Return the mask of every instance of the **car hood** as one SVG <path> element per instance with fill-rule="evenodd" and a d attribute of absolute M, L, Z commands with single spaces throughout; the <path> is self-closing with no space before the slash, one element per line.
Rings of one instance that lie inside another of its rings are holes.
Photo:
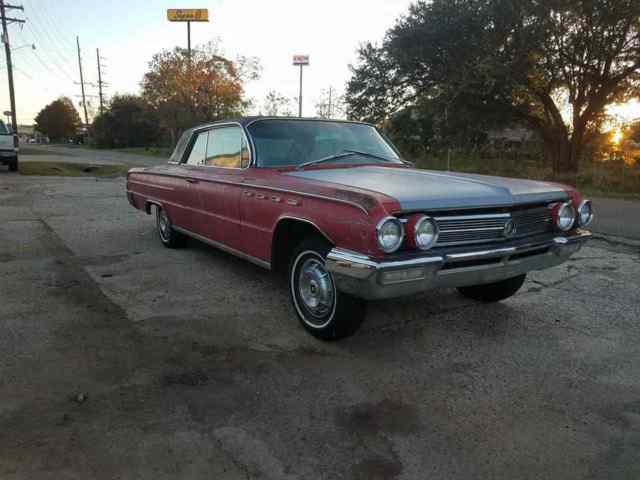
<path fill-rule="evenodd" d="M 481 175 L 402 168 L 395 168 L 371 166 L 349 168 L 323 169 L 290 172 L 289 175 L 305 179 L 338 184 L 377 192 L 395 198 L 403 211 L 493 207 L 498 207 L 568 199 L 568 194 L 561 186 L 545 182 Z"/>

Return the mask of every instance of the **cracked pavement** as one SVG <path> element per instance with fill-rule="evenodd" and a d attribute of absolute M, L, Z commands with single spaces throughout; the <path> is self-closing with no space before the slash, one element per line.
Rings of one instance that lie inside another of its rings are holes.
<path fill-rule="evenodd" d="M 124 179 L 22 177 L 0 171 L 0 479 L 118 478 L 323 479 L 589 478 L 628 479 L 640 478 L 640 246 L 622 239 L 598 238 L 560 267 L 531 274 L 519 295 L 497 305 L 482 305 L 463 298 L 453 290 L 434 291 L 417 297 L 371 304 L 367 320 L 356 336 L 331 345 L 314 340 L 301 329 L 289 304 L 285 287 L 266 271 L 192 240 L 186 250 L 165 250 L 156 237 L 153 218 L 131 209 L 124 196 Z"/>

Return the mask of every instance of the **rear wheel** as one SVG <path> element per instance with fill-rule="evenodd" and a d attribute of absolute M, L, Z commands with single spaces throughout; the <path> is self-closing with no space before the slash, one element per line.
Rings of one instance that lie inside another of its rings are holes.
<path fill-rule="evenodd" d="M 16 156 L 10 160 L 8 164 L 9 170 L 10 171 L 14 172 L 18 170 L 18 157 Z"/>
<path fill-rule="evenodd" d="M 466 287 L 459 287 L 458 290 L 463 296 L 479 301 L 488 303 L 497 302 L 512 296 L 521 288 L 526 278 L 526 274 L 521 275 L 490 284 L 479 285 Z"/>
<path fill-rule="evenodd" d="M 159 237 L 164 246 L 171 248 L 178 248 L 183 247 L 186 243 L 186 236 L 183 234 L 174 230 L 166 210 L 158 206 L 156 208 L 156 221 Z"/>
<path fill-rule="evenodd" d="M 295 250 L 289 265 L 289 286 L 292 302 L 299 319 L 306 330 L 316 337 L 325 340 L 333 340 L 346 337 L 354 333 L 360 327 L 365 315 L 365 302 L 338 291 L 331 273 L 326 270 L 325 259 L 331 247 L 325 240 L 317 237 L 312 237 L 303 241 Z"/>

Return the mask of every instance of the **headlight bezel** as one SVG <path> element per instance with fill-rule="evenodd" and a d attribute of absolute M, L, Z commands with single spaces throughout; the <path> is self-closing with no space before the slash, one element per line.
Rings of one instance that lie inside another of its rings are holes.
<path fill-rule="evenodd" d="M 577 213 L 578 225 L 581 227 L 585 227 L 589 225 L 592 221 L 594 217 L 593 206 L 591 199 L 583 199 L 580 203 L 577 209 Z M 589 218 L 585 221 L 583 221 L 582 209 L 589 207 Z"/>
<path fill-rule="evenodd" d="M 380 220 L 376 226 L 376 240 L 379 248 L 385 253 L 393 253 L 397 251 L 402 245 L 404 241 L 405 233 L 404 225 L 397 217 L 391 216 L 386 216 Z M 381 236 L 382 230 L 384 226 L 388 222 L 392 222 L 398 226 L 400 234 L 396 243 L 390 248 L 385 246 L 381 240 Z"/>
<path fill-rule="evenodd" d="M 416 247 L 422 251 L 426 251 L 432 248 L 437 242 L 439 235 L 439 230 L 437 222 L 431 217 L 427 215 L 423 215 L 417 219 L 413 225 L 413 241 Z M 419 233 L 419 227 L 426 222 L 433 226 L 433 236 L 430 242 L 425 246 L 421 245 L 418 239 Z"/>
<path fill-rule="evenodd" d="M 571 201 L 570 201 L 560 204 L 556 211 L 555 220 L 555 226 L 559 231 L 563 232 L 567 232 L 574 228 L 576 221 L 576 210 Z M 563 226 L 561 222 L 562 215 L 561 214 L 565 209 L 569 209 L 570 215 L 564 217 L 570 219 L 570 223 Z"/>

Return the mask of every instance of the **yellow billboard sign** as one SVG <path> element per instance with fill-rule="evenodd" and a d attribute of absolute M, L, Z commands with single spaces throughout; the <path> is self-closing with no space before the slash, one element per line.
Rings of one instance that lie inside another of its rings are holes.
<path fill-rule="evenodd" d="M 209 20 L 208 9 L 167 9 L 167 20 L 174 22 L 185 22 L 189 21 L 194 22 L 208 22 Z"/>

